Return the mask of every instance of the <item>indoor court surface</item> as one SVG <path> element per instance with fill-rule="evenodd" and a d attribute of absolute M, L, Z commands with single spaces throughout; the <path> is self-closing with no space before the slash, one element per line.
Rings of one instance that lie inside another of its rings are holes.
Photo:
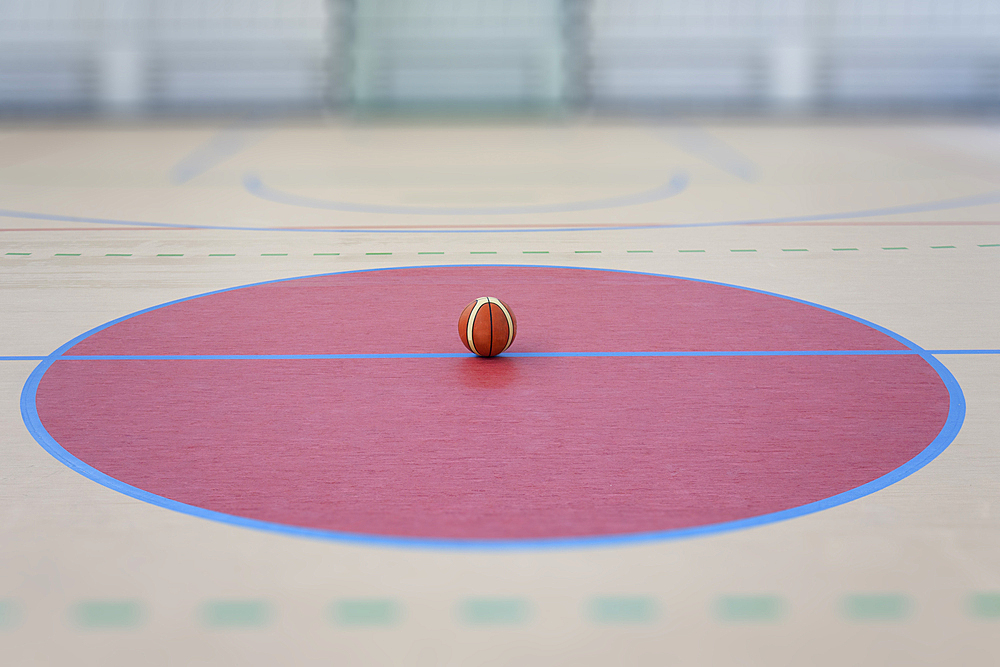
<path fill-rule="evenodd" d="M 1000 646 L 1000 125 L 984 121 L 619 121 L 583 118 L 494 122 L 333 118 L 283 122 L 0 125 L 1 476 L 0 647 L 2 664 L 147 665 L 996 665 Z M 467 353 L 456 332 L 459 312 L 480 295 L 502 298 L 517 316 L 517 337 L 505 354 L 488 360 Z"/>

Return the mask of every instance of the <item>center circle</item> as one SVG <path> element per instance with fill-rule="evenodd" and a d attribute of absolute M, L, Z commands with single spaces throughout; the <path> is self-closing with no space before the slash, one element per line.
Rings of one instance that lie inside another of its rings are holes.
<path fill-rule="evenodd" d="M 165 304 L 100 327 L 45 363 L 33 403 L 47 439 L 84 474 L 151 502 L 248 525 L 327 536 L 459 541 L 522 541 L 661 535 L 781 516 L 886 483 L 940 439 L 949 417 L 950 393 L 942 375 L 899 337 L 842 313 L 778 295 L 705 281 L 627 272 L 536 266 L 444 266 L 350 272 L 278 281 L 230 289 Z M 505 356 L 485 360 L 468 354 L 453 330 L 459 309 L 480 294 L 496 294 L 518 314 L 518 336 Z"/>

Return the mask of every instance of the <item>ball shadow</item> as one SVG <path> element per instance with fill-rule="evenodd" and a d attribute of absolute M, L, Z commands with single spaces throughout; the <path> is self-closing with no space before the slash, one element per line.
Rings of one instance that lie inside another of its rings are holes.
<path fill-rule="evenodd" d="M 459 380 L 463 386 L 470 388 L 485 389 L 500 389 L 505 388 L 513 384 L 520 374 L 520 369 L 516 359 L 508 357 L 498 356 L 489 358 L 483 357 L 472 357 L 461 359 L 458 365 L 458 372 Z"/>

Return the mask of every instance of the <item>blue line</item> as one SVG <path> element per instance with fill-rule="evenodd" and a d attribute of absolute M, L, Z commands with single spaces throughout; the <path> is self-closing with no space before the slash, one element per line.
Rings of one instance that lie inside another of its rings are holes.
<path fill-rule="evenodd" d="M 317 199 L 276 190 L 265 185 L 257 175 L 249 173 L 244 176 L 243 184 L 246 191 L 262 199 L 287 205 L 345 212 L 415 215 L 507 215 L 575 212 L 631 206 L 659 201 L 676 195 L 685 190 L 689 182 L 687 174 L 679 171 L 667 182 L 651 190 L 622 196 L 587 201 L 552 204 L 509 206 L 455 207 L 405 206 L 355 203 Z"/>
<path fill-rule="evenodd" d="M 117 480 L 95 469 L 66 451 L 45 429 L 37 412 L 36 395 L 40 380 L 51 365 L 70 348 L 94 334 L 118 323 L 148 312 L 201 297 L 249 287 L 310 277 L 419 268 L 441 268 L 445 265 L 347 271 L 280 279 L 222 289 L 179 299 L 138 311 L 93 328 L 62 345 L 33 369 L 22 390 L 20 402 L 22 417 L 27 428 L 39 444 L 55 458 L 71 469 L 92 480 L 116 491 L 151 504 L 195 516 L 233 525 L 283 534 L 375 546 L 471 550 L 512 550 L 617 546 L 688 538 L 754 527 L 798 517 L 846 503 L 883 489 L 918 471 L 945 450 L 958 434 L 965 417 L 966 405 L 961 387 L 948 369 L 930 353 L 896 333 L 856 316 L 818 304 L 770 292 L 713 281 L 644 272 L 557 266 L 544 267 L 668 277 L 698 283 L 722 286 L 775 297 L 810 306 L 845 317 L 874 329 L 901 343 L 918 355 L 938 373 L 949 392 L 950 406 L 945 425 L 935 438 L 921 453 L 887 474 L 861 486 L 822 500 L 781 511 L 745 519 L 681 529 L 611 536 L 513 540 L 481 540 L 404 538 L 320 530 L 255 520 L 196 507 L 154 494 Z M 465 266 L 504 266 L 514 268 L 538 268 L 532 265 L 460 265 Z"/>
<path fill-rule="evenodd" d="M 226 354 L 148 355 L 64 355 L 53 358 L 61 360 L 83 360 L 87 361 L 106 360 L 288 360 L 355 359 L 416 359 L 475 358 L 472 353 L 332 353 L 328 354 Z M 854 356 L 877 355 L 908 355 L 919 354 L 914 349 L 900 350 L 836 350 L 774 351 L 619 351 L 575 352 L 508 352 L 502 356 L 517 358 L 575 358 L 598 357 L 726 357 L 749 356 Z M 42 360 L 49 357 L 35 357 Z"/>
<path fill-rule="evenodd" d="M 815 215 L 746 219 L 699 223 L 668 223 L 649 225 L 619 225 L 584 227 L 556 227 L 463 229 L 381 228 L 337 228 L 323 229 L 184 224 L 126 220 L 38 213 L 6 209 L 0 209 L 0 216 L 26 219 L 145 227 L 165 229 L 191 229 L 265 232 L 332 233 L 417 234 L 486 233 L 585 232 L 597 231 L 742 226 L 833 220 L 946 210 L 1000 203 L 1000 191 L 992 191 L 976 195 L 898 206 Z"/>
<path fill-rule="evenodd" d="M 217 133 L 206 142 L 181 159 L 170 171 L 171 181 L 176 184 L 182 184 L 206 172 L 249 147 L 260 138 L 259 134 L 253 134 L 235 129 L 226 129 Z"/>
<path fill-rule="evenodd" d="M 47 359 L 80 361 L 133 360 L 281 360 L 366 359 L 416 359 L 475 358 L 471 353 L 332 353 L 328 354 L 186 354 L 164 355 L 86 355 L 32 356 L 0 356 L 0 361 L 39 361 Z M 605 351 L 583 352 L 507 352 L 502 356 L 516 358 L 646 357 L 689 357 L 834 356 L 908 355 L 919 354 L 915 349 L 900 350 L 802 350 L 784 351 L 764 350 L 704 351 Z M 1000 354 L 999 350 L 926 350 L 929 355 L 975 355 Z"/>
<path fill-rule="evenodd" d="M 691 127 L 679 132 L 675 137 L 673 143 L 683 150 L 729 174 L 751 183 L 758 180 L 760 169 L 757 165 L 730 146 L 712 135 L 704 129 Z"/>

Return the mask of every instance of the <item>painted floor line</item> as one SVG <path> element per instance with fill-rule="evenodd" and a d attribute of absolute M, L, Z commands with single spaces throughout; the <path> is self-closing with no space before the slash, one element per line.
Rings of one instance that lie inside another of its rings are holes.
<path fill-rule="evenodd" d="M 181 185 L 192 179 L 205 173 L 251 146 L 263 137 L 263 132 L 250 132 L 235 128 L 228 128 L 218 132 L 203 144 L 197 147 L 177 163 L 170 171 L 170 180 L 177 185 Z"/>
<path fill-rule="evenodd" d="M 0 209 L 0 217 L 128 226 L 135 228 L 209 230 L 338 233 L 360 232 L 394 234 L 501 233 L 524 232 L 576 232 L 645 229 L 689 228 L 732 226 L 778 225 L 789 223 L 805 223 L 830 222 L 853 218 L 876 217 L 966 208 L 1000 203 L 1000 191 L 990 191 L 975 195 L 879 208 L 822 214 L 733 220 L 693 223 L 665 223 L 659 224 L 551 227 L 483 227 L 478 228 L 458 227 L 402 227 L 382 228 L 364 227 L 266 227 L 162 223 L 40 213 L 7 209 Z M 976 222 L 969 225 L 997 224 Z M 917 222 L 908 224 L 946 224 Z"/>
<path fill-rule="evenodd" d="M 77 361 L 212 360 L 303 360 L 336 359 L 410 359 L 475 358 L 468 353 L 330 353 L 325 354 L 203 354 L 151 355 L 64 355 L 52 357 L 32 356 L 2 356 L 0 360 L 15 361 L 33 360 L 40 361 L 48 359 Z M 503 356 L 515 358 L 651 357 L 684 357 L 769 356 L 872 356 L 921 354 L 915 350 L 906 349 L 902 350 L 811 350 L 781 351 L 766 350 L 702 351 L 653 351 L 541 352 L 508 352 Z M 1000 354 L 1000 349 L 979 349 L 975 350 L 926 350 L 930 355 L 973 355 Z"/>
<path fill-rule="evenodd" d="M 684 171 L 678 171 L 667 182 L 647 191 L 609 198 L 565 203 L 507 206 L 453 207 L 387 205 L 327 200 L 297 195 L 272 188 L 263 183 L 258 175 L 251 173 L 244 174 L 243 183 L 245 191 L 257 197 L 278 204 L 343 212 L 409 215 L 508 215 L 575 212 L 623 207 L 656 202 L 679 194 L 687 188 L 690 179 Z"/>

